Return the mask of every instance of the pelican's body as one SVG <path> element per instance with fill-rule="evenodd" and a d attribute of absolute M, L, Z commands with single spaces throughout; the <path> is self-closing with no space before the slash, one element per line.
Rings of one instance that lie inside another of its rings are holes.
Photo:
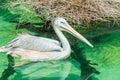
<path fill-rule="evenodd" d="M 15 47 L 16 47 L 16 46 L 20 48 L 26 49 L 35 50 L 43 52 L 56 51 L 61 51 L 62 49 L 59 42 L 56 40 L 49 39 L 41 37 L 38 37 L 27 34 L 22 34 L 20 35 L 16 38 L 10 42 L 8 43 L 6 47 L 12 47 L 10 46 Z"/>
<path fill-rule="evenodd" d="M 60 43 L 58 41 L 46 38 L 38 37 L 27 34 L 23 34 L 18 36 L 18 37 L 14 39 L 5 46 L 1 47 L 0 50 L 2 52 L 7 52 L 7 54 L 11 54 L 12 55 L 21 57 L 21 59 L 26 59 L 38 61 L 38 60 L 42 61 L 40 60 L 53 60 L 62 59 L 68 57 L 70 55 L 71 49 L 68 41 L 61 31 L 63 30 L 68 32 L 72 34 L 76 37 L 84 42 L 90 46 L 93 47 L 84 37 L 72 29 L 69 25 L 65 19 L 58 17 L 56 18 L 55 18 L 52 24 L 55 32 L 60 40 L 61 44 L 60 46 Z"/>

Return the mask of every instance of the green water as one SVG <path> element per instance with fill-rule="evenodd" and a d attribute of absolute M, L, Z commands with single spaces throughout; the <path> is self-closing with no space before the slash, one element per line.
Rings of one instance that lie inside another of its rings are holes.
<path fill-rule="evenodd" d="M 91 48 L 84 44 L 80 42 L 80 41 L 73 46 L 72 47 L 73 50 L 71 54 L 71 57 L 65 60 L 58 61 L 38 62 L 25 62 L 27 63 L 23 65 L 18 67 L 16 67 L 13 65 L 17 63 L 21 61 L 18 58 L 12 57 L 9 55 L 4 54 L 6 53 L 1 53 L 0 56 L 0 72 L 1 80 L 74 80 L 79 80 L 81 76 L 83 80 L 89 78 L 89 80 L 119 80 L 120 78 L 119 73 L 120 75 L 119 67 L 120 69 L 120 46 L 119 48 L 120 44 L 119 42 L 120 40 L 119 34 L 120 36 L 120 30 L 116 30 L 111 33 L 101 36 L 96 37 L 92 39 L 91 40 L 91 41 L 94 46 L 94 48 Z M 12 39 L 17 36 L 16 31 L 16 24 L 14 23 L 12 23 L 5 21 L 1 16 L 0 21 L 0 46 L 4 45 L 5 44 Z M 30 32 L 25 29 L 22 30 L 22 32 Z"/>
<path fill-rule="evenodd" d="M 21 61 L 18 59 L 20 58 L 16 58 L 9 55 L 7 55 L 4 53 L 0 53 L 0 80 L 51 80 L 49 79 L 54 80 L 63 80 L 67 79 L 70 80 L 75 78 L 76 80 L 79 79 L 80 79 L 80 64 L 76 61 L 75 60 L 70 58 L 65 60 L 57 61 L 40 62 L 35 62 L 25 61 L 25 65 L 24 65 L 17 67 L 13 66 L 16 64 Z M 3 46 L 4 45 L 11 40 L 17 36 L 16 23 L 12 23 L 8 21 L 6 21 L 2 16 L 0 19 L 0 46 Z M 26 32 L 34 34 L 34 33 L 26 29 L 19 29 L 19 33 L 22 32 Z"/>
<path fill-rule="evenodd" d="M 90 41 L 94 46 L 94 48 L 91 48 L 86 45 L 80 41 L 79 41 L 74 45 L 71 46 L 72 50 L 71 56 L 68 59 L 55 61 L 47 61 L 37 62 L 23 61 L 25 64 L 21 66 L 16 66 L 14 65 L 19 63 L 17 62 L 22 62 L 18 59 L 20 58 L 13 57 L 4 53 L 0 53 L 0 80 L 80 80 L 81 77 L 81 80 L 120 80 L 120 75 L 119 77 L 120 71 L 119 72 L 120 64 L 120 42 L 119 44 L 120 39 L 119 34 L 120 36 L 120 30 L 118 30 L 111 32 L 111 33 L 96 37 L 91 39 Z M 0 13 L 0 46 L 2 46 L 17 36 L 16 23 L 10 22 L 10 20 L 14 21 L 19 19 L 12 17 L 12 18 L 10 17 L 14 15 L 8 14 L 10 13 L 17 14 L 15 13 L 17 9 L 18 8 L 14 9 L 13 8 L 12 12 L 7 12 L 3 17 L 2 15 L 7 11 L 2 11 L 4 12 Z M 31 17 L 27 17 L 23 22 L 26 21 L 35 23 L 38 21 L 42 22 L 34 16 L 34 20 L 33 17 L 31 21 Z M 19 29 L 19 33 L 25 32 L 33 34 L 35 34 L 37 33 L 24 28 L 20 28 L 22 29 Z M 30 14 L 34 15 L 35 13 L 30 12 Z M 42 26 L 34 25 L 37 27 L 41 27 Z M 25 9 L 27 9 L 22 7 L 23 11 Z M 28 15 L 22 15 L 25 17 Z M 20 13 L 22 12 L 18 12 L 16 13 Z M 20 15 L 15 15 L 18 16 Z"/>

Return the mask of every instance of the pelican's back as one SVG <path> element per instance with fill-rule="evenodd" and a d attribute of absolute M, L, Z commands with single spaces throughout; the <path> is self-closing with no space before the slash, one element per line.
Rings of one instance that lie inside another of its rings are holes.
<path fill-rule="evenodd" d="M 5 46 L 6 50 L 8 48 L 12 49 L 17 48 L 27 49 L 40 51 L 43 52 L 57 51 L 61 51 L 62 49 L 58 41 L 45 38 L 32 36 L 28 34 L 24 34 L 26 35 L 21 35 L 14 39 Z"/>

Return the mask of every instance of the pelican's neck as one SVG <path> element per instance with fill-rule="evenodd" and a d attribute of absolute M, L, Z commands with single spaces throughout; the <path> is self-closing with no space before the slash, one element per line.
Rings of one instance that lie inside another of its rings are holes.
<path fill-rule="evenodd" d="M 63 50 L 65 53 L 66 54 L 70 54 L 71 49 L 68 41 L 64 35 L 63 34 L 58 28 L 54 27 L 54 29 L 59 39 L 62 44 Z"/>

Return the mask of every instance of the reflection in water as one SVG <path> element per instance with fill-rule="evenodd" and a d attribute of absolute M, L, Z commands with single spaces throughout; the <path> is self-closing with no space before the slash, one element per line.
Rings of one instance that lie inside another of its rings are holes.
<path fill-rule="evenodd" d="M 82 54 L 76 54 L 71 56 L 74 57 L 80 64 L 80 66 L 74 65 L 75 64 L 71 63 L 71 59 L 62 60 L 54 61 L 46 61 L 32 62 L 24 64 L 20 66 L 13 67 L 14 65 L 14 58 L 12 56 L 8 55 L 8 59 L 9 65 L 8 63 L 8 68 L 4 70 L 3 74 L 2 72 L 2 77 L 0 79 L 3 80 L 72 80 L 67 78 L 69 76 L 67 75 L 74 77 L 77 75 L 72 76 L 74 75 L 73 74 L 69 74 L 71 69 L 71 64 L 77 67 L 80 67 L 81 71 L 79 74 L 81 75 L 81 79 L 79 80 L 93 80 L 92 78 L 92 74 L 99 74 L 99 72 L 94 68 L 89 65 L 90 63 L 90 61 L 86 60 Z M 75 53 L 80 53 L 82 49 L 77 49 L 76 47 L 72 47 Z M 92 65 L 96 65 L 98 64 L 94 64 Z"/>
<path fill-rule="evenodd" d="M 78 66 L 73 63 L 71 63 L 71 59 L 60 60 L 56 61 L 46 61 L 32 62 L 24 64 L 20 66 L 13 67 L 14 65 L 14 58 L 12 56 L 8 55 L 8 59 L 9 65 L 8 63 L 8 68 L 4 70 L 0 79 L 3 80 L 68 80 L 68 75 L 73 77 L 77 76 L 73 74 L 69 74 L 71 69 L 71 64 L 77 67 Z M 100 74 L 100 72 L 99 72 L 94 68 L 89 65 L 90 63 L 90 61 L 86 60 L 82 54 L 77 54 L 73 55 L 72 53 L 72 57 L 73 57 L 78 61 L 80 65 L 78 70 L 82 69 L 81 70 L 81 72 L 79 73 L 81 76 L 81 80 L 93 80 L 92 74 Z M 83 50 L 76 47 L 77 46 L 72 46 L 72 48 L 74 51 L 74 53 L 81 53 L 81 50 Z M 98 65 L 96 64 L 91 64 L 94 65 Z M 70 78 L 69 80 L 71 80 Z"/>
<path fill-rule="evenodd" d="M 23 66 L 18 66 L 13 68 L 14 64 L 14 60 L 12 56 L 9 55 L 8 57 L 9 63 L 8 68 L 5 70 L 4 71 L 2 75 L 1 80 L 8 80 L 9 77 L 9 80 L 65 80 L 69 73 L 71 68 L 71 64 L 70 59 L 55 61 L 46 61 L 32 62 L 25 64 L 21 65 Z M 12 75 L 12 79 L 10 79 L 11 77 Z"/>
<path fill-rule="evenodd" d="M 90 66 L 89 64 L 94 65 L 98 65 L 95 63 L 96 64 L 91 64 L 89 60 L 86 60 L 84 56 L 81 54 L 83 49 L 80 49 L 78 46 L 77 48 L 74 44 L 74 46 L 72 46 L 72 48 L 75 54 L 72 54 L 72 58 L 73 57 L 80 63 L 81 75 L 80 73 L 81 77 L 81 80 L 94 80 L 92 78 L 92 74 L 96 73 L 94 74 L 100 74 L 100 72 L 95 69 L 95 68 Z"/>
<path fill-rule="evenodd" d="M 20 66 L 15 68 L 16 72 L 16 76 L 19 76 L 20 74 L 22 75 L 21 79 L 23 80 L 27 79 L 30 80 L 28 79 L 35 80 L 65 80 L 65 79 L 68 75 L 70 71 L 71 66 L 71 62 L 68 60 L 63 60 L 59 61 L 50 61 L 36 62 L 31 63 L 23 65 L 24 66 Z M 14 80 L 16 80 L 17 77 L 15 77 Z"/>
<path fill-rule="evenodd" d="M 9 76 L 12 76 L 10 75 L 14 74 L 15 71 L 13 67 L 14 65 L 14 60 L 12 56 L 10 55 L 6 56 L 8 57 L 8 63 L 9 61 L 8 68 L 4 70 L 0 79 L 1 80 L 8 80 Z"/>

